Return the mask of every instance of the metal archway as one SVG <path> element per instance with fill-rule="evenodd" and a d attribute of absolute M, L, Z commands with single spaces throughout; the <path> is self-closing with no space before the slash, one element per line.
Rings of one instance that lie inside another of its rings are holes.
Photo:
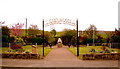
<path fill-rule="evenodd" d="M 75 22 L 74 24 L 75 21 L 70 19 L 62 18 L 57 19 L 59 18 L 53 18 L 55 19 L 50 19 L 46 21 L 45 27 L 52 25 L 59 24 L 64 24 L 74 26 L 76 26 Z"/>
<path fill-rule="evenodd" d="M 77 35 L 77 56 L 79 56 L 79 50 L 78 39 L 79 41 L 78 36 L 78 20 L 77 18 L 76 23 L 73 22 L 76 22 L 71 20 L 71 19 L 62 18 L 58 19 L 59 18 L 53 18 L 55 19 L 51 19 L 45 22 L 47 23 L 45 25 L 44 21 L 45 23 L 44 18 L 42 22 L 43 24 L 43 57 L 44 55 L 44 46 L 45 48 L 44 43 L 44 27 L 51 26 L 49 25 L 61 24 L 65 24 L 73 26 L 75 26 L 77 31 L 75 32 L 77 32 L 76 37 Z"/>

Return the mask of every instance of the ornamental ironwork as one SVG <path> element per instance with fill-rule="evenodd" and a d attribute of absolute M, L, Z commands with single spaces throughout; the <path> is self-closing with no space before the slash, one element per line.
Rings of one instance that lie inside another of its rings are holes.
<path fill-rule="evenodd" d="M 75 20 L 68 19 L 64 18 L 55 18 L 53 19 L 49 19 L 49 20 L 45 22 L 45 27 L 52 25 L 59 24 L 64 24 L 74 26 L 76 26 Z"/>

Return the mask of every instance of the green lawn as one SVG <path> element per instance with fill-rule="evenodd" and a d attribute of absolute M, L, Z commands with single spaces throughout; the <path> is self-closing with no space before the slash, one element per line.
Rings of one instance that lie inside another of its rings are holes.
<path fill-rule="evenodd" d="M 84 47 L 79 47 L 79 53 L 80 55 L 85 54 L 90 54 L 91 52 L 90 51 L 91 49 L 95 49 L 97 53 L 95 54 L 101 54 L 98 52 L 102 51 L 101 47 L 103 46 L 86 46 Z M 69 52 L 70 50 L 75 56 L 77 53 L 77 48 L 75 47 L 68 48 Z M 120 53 L 120 49 L 111 49 L 107 47 L 106 49 L 111 50 L 115 50 L 115 51 Z"/>
<path fill-rule="evenodd" d="M 32 48 L 31 45 L 26 45 L 28 46 L 22 46 L 22 47 L 25 51 L 32 52 Z M 42 45 L 38 45 L 37 52 L 42 55 L 43 53 L 43 47 L 40 46 Z M 44 55 L 46 56 L 52 49 L 48 47 L 45 47 L 44 50 Z M 10 47 L 2 47 L 2 53 L 8 52 L 9 48 Z M 1 52 L 0 51 L 0 53 L 1 53 Z"/>

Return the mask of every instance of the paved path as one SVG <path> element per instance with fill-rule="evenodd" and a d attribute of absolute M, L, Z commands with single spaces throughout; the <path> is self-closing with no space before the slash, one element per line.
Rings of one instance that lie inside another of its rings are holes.
<path fill-rule="evenodd" d="M 79 59 L 68 50 L 67 51 L 66 47 L 62 47 L 60 48 L 54 47 L 54 48 L 45 58 L 45 60 L 50 61 L 79 61 Z"/>
<path fill-rule="evenodd" d="M 52 51 L 42 60 L 34 59 L 35 60 L 27 59 L 28 60 L 22 59 L 3 59 L 2 62 L 3 64 L 1 65 L 5 66 L 18 67 L 118 67 L 118 61 L 107 60 L 101 61 L 97 61 L 93 60 L 95 61 L 91 60 L 92 61 L 84 60 L 80 60 L 70 52 L 64 47 L 60 48 L 54 47 Z"/>

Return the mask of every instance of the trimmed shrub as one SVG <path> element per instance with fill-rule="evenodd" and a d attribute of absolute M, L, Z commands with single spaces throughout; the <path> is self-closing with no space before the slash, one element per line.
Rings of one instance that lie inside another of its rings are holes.
<path fill-rule="evenodd" d="M 83 40 L 82 44 L 86 44 L 85 45 L 88 43 L 93 43 L 93 39 L 87 38 Z M 94 39 L 95 43 L 99 40 L 95 39 Z"/>
<path fill-rule="evenodd" d="M 43 40 L 41 37 L 34 37 L 36 38 L 31 38 L 32 43 L 35 43 L 42 44 Z"/>

